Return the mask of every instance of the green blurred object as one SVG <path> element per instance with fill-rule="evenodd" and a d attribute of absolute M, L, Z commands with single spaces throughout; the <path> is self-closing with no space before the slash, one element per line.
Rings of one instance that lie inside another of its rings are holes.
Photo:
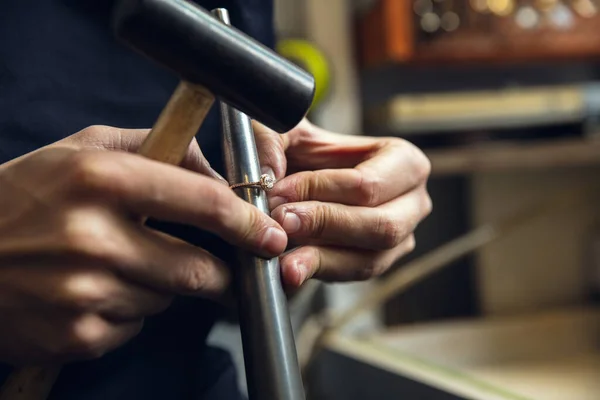
<path fill-rule="evenodd" d="M 330 75 L 329 64 L 325 56 L 317 46 L 309 41 L 300 39 L 282 39 L 277 43 L 276 50 L 280 55 L 295 63 L 309 72 L 314 76 L 316 85 L 315 94 L 310 111 L 314 110 L 323 100 L 329 91 L 330 81 Z"/>

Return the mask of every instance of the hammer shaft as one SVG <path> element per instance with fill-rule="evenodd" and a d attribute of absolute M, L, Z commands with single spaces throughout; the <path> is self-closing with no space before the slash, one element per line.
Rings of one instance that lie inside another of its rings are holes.
<path fill-rule="evenodd" d="M 158 161 L 174 165 L 181 163 L 191 143 L 214 102 L 215 98 L 213 94 L 203 87 L 192 84 L 186 81 L 181 81 L 172 95 L 168 103 L 162 111 L 152 130 L 141 146 L 138 153 L 143 156 Z"/>

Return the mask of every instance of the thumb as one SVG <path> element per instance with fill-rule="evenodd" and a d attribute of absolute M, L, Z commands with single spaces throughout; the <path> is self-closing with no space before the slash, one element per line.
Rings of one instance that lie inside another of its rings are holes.
<path fill-rule="evenodd" d="M 281 179 L 286 175 L 287 163 L 285 153 L 289 144 L 287 134 L 280 134 L 273 130 L 254 120 L 252 120 L 255 137 L 262 172 L 274 175 L 276 179 Z"/>
<path fill-rule="evenodd" d="M 137 153 L 142 144 L 150 132 L 150 129 L 125 129 L 106 126 L 92 126 L 74 134 L 55 144 L 70 145 L 78 147 L 117 151 L 124 151 L 132 153 Z M 203 154 L 195 138 L 191 142 L 185 157 L 179 165 L 184 168 L 214 178 L 227 184 L 226 180 L 210 166 L 210 164 Z"/>

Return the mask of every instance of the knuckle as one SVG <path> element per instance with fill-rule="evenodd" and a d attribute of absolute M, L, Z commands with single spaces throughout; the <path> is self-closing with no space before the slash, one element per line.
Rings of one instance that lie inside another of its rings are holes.
<path fill-rule="evenodd" d="M 313 171 L 305 171 L 301 174 L 298 174 L 295 186 L 295 195 L 290 198 L 301 199 L 306 199 L 308 200 L 316 198 L 322 184 L 321 181 L 320 176 L 317 172 Z"/>
<path fill-rule="evenodd" d="M 433 203 L 431 197 L 427 191 L 425 191 L 425 192 L 422 199 L 422 205 L 421 209 L 422 211 L 423 217 L 430 215 L 433 210 Z"/>
<path fill-rule="evenodd" d="M 226 201 L 221 202 L 221 204 L 216 206 L 217 211 L 216 213 L 220 219 L 219 223 L 229 230 L 233 231 L 237 241 L 249 246 L 257 245 L 257 241 L 265 232 L 269 227 L 266 221 L 266 215 L 261 213 L 259 209 L 247 203 L 236 197 L 233 197 Z M 232 215 L 241 215 L 240 219 Z M 231 212 L 236 209 L 236 212 Z"/>
<path fill-rule="evenodd" d="M 100 358 L 106 353 L 108 349 L 105 345 L 109 333 L 109 327 L 98 317 L 94 315 L 83 315 L 73 321 L 69 326 L 68 339 L 63 353 L 72 355 L 78 358 L 91 359 Z"/>
<path fill-rule="evenodd" d="M 69 277 L 64 281 L 62 289 L 62 297 L 66 303 L 67 307 L 82 312 L 92 312 L 98 310 L 110 297 L 110 290 L 104 279 L 97 274 L 89 273 L 80 273 Z"/>
<path fill-rule="evenodd" d="M 69 169 L 71 173 L 71 177 L 78 186 L 87 189 L 102 189 L 107 183 L 108 179 L 105 167 L 106 164 L 102 158 L 98 154 L 86 151 L 79 151 L 81 152 L 74 153 L 69 162 Z"/>
<path fill-rule="evenodd" d="M 337 218 L 335 214 L 324 205 L 318 205 L 312 208 L 309 208 L 306 212 L 297 214 L 302 221 L 301 225 L 304 226 L 304 225 L 308 226 L 310 232 L 310 236 L 316 239 L 322 238 L 324 235 L 328 221 L 334 225 Z"/>
<path fill-rule="evenodd" d="M 426 181 L 431 173 L 432 166 L 429 158 L 418 147 L 406 140 L 398 138 L 394 138 L 393 141 L 393 145 L 399 148 L 408 157 L 411 173 L 418 183 Z"/>
<path fill-rule="evenodd" d="M 107 260 L 112 259 L 118 246 L 109 245 L 114 242 L 115 238 L 111 233 L 112 229 L 110 229 L 109 224 L 103 214 L 98 210 L 74 209 L 69 212 L 64 219 L 61 234 L 59 238 L 65 251 L 73 255 L 78 255 L 87 258 L 97 259 L 101 258 Z"/>
<path fill-rule="evenodd" d="M 67 167 L 70 172 L 70 178 L 73 185 L 73 189 L 80 195 L 93 194 L 95 199 L 108 197 L 117 194 L 127 186 L 123 176 L 124 169 L 114 165 L 116 161 L 108 159 L 107 153 L 95 151 L 80 151 L 74 153 L 70 159 Z"/>
<path fill-rule="evenodd" d="M 262 237 L 265 232 L 271 225 L 267 223 L 266 218 L 266 214 L 261 213 L 257 208 L 253 206 L 249 206 L 245 205 L 250 211 L 248 213 L 248 223 L 246 228 L 243 232 L 242 240 L 248 241 Z"/>
<path fill-rule="evenodd" d="M 203 293 L 205 290 L 207 285 L 206 272 L 205 268 L 198 266 L 191 268 L 182 268 L 176 276 L 176 280 L 174 284 L 176 292 L 186 294 L 194 294 Z"/>
<path fill-rule="evenodd" d="M 233 208 L 233 197 L 227 194 L 211 185 L 205 185 L 203 188 L 203 193 L 204 201 L 208 201 L 207 209 L 211 211 L 206 216 L 208 224 L 224 227 L 228 227 L 233 222 L 231 217 Z"/>
<path fill-rule="evenodd" d="M 380 204 L 381 194 L 383 182 L 381 178 L 378 174 L 368 172 L 364 170 L 359 170 L 358 193 L 360 204 L 370 207 L 376 206 Z"/>
<path fill-rule="evenodd" d="M 362 267 L 354 272 L 353 280 L 360 281 L 364 281 L 379 277 L 385 273 L 403 256 L 415 250 L 416 242 L 414 234 L 410 234 L 402 243 L 402 245 L 396 250 L 386 251 L 377 253 L 374 257 L 369 258 L 367 262 L 363 263 Z M 402 253 L 397 252 L 400 248 Z"/>
<path fill-rule="evenodd" d="M 391 263 L 386 259 L 385 254 L 379 254 L 374 257 L 370 259 L 366 266 L 362 268 L 358 271 L 356 276 L 357 280 L 362 281 L 366 281 L 375 278 L 379 277 L 385 273 L 390 267 Z"/>
<path fill-rule="evenodd" d="M 372 264 L 368 264 L 364 267 L 359 269 L 355 272 L 355 275 L 353 280 L 358 281 L 366 281 L 376 277 L 376 269 L 377 271 L 375 264 L 371 263 Z"/>
<path fill-rule="evenodd" d="M 272 226 L 268 221 L 268 217 L 256 207 L 239 198 L 234 192 L 220 187 L 208 187 L 208 193 L 209 203 L 207 209 L 211 210 L 208 216 L 208 224 L 215 227 L 229 236 L 238 244 L 244 244 L 254 246 L 268 228 Z"/>
<path fill-rule="evenodd" d="M 324 268 L 324 259 L 320 249 L 317 247 L 308 247 L 309 250 L 310 248 L 308 260 L 311 260 L 308 265 L 312 264 L 310 270 L 308 278 L 312 278 L 314 276 L 320 276 Z"/>
<path fill-rule="evenodd" d="M 375 264 L 372 270 L 372 278 L 380 277 L 390 269 L 396 260 L 394 259 L 390 260 L 389 257 L 380 257 L 375 263 Z"/>
<path fill-rule="evenodd" d="M 411 234 L 405 241 L 405 253 L 410 253 L 415 250 L 416 244 L 416 240 L 414 234 Z"/>
<path fill-rule="evenodd" d="M 423 181 L 427 180 L 431 172 L 432 167 L 429 158 L 423 153 L 418 149 L 414 151 L 416 151 L 418 155 L 417 156 L 417 161 L 415 167 L 415 173 L 420 180 Z"/>
<path fill-rule="evenodd" d="M 207 224 L 225 232 L 229 236 L 233 236 L 233 240 L 238 244 L 245 243 L 252 245 L 256 245 L 255 241 L 270 227 L 266 221 L 266 215 L 261 213 L 259 209 L 245 202 L 230 191 L 226 192 L 220 187 L 208 187 L 208 196 L 206 196 L 209 202 L 207 209 L 212 210 L 207 216 Z"/>
<path fill-rule="evenodd" d="M 419 181 L 426 181 L 430 175 L 432 167 L 430 159 L 417 147 L 407 142 L 411 149 L 413 162 L 413 170 L 415 175 Z"/>
<path fill-rule="evenodd" d="M 404 232 L 401 228 L 399 223 L 390 218 L 383 215 L 378 218 L 376 233 L 378 235 L 382 248 L 389 249 L 393 248 L 400 244 L 404 237 Z"/>
<path fill-rule="evenodd" d="M 107 129 L 107 126 L 101 125 L 91 125 L 83 129 L 76 134 L 78 136 L 83 136 L 87 138 L 99 138 L 103 137 Z"/>
<path fill-rule="evenodd" d="M 316 140 L 320 139 L 320 135 L 316 128 L 316 126 L 309 122 L 304 120 L 298 125 L 296 130 L 294 130 L 294 140 L 301 144 L 308 143 L 312 143 Z"/>

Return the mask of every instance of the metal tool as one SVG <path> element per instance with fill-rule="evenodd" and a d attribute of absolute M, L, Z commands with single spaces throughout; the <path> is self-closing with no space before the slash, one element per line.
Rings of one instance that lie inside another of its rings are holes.
<path fill-rule="evenodd" d="M 287 307 L 287 301 L 281 285 L 279 258 L 274 258 L 269 260 L 257 257 L 241 249 L 238 253 L 239 264 L 234 272 L 243 345 L 249 399 L 298 400 L 304 399 L 304 393 L 293 334 Z M 251 121 L 248 116 L 225 102 L 220 102 L 222 123 L 223 143 L 226 177 L 230 183 L 257 182 L 261 175 L 260 164 Z M 235 189 L 240 197 L 257 207 L 266 214 L 270 214 L 266 194 L 263 189 L 254 187 Z M 218 9 L 213 12 L 226 24 L 230 23 L 226 9 Z"/>
<path fill-rule="evenodd" d="M 231 143 L 230 153 L 238 162 L 227 166 L 227 171 L 244 181 L 250 173 L 252 179 L 257 177 L 257 154 L 249 121 L 249 116 L 281 133 L 296 127 L 312 105 L 315 88 L 314 78 L 310 74 L 233 27 L 227 25 L 206 10 L 186 0 L 123 0 L 116 3 L 113 16 L 113 28 L 117 37 L 125 44 L 180 76 L 181 81 L 138 152 L 143 156 L 174 165 L 180 163 L 218 95 L 222 103 L 236 108 L 223 107 L 226 139 Z M 285 297 L 282 291 L 277 260 L 262 260 L 244 252 L 240 257 L 242 265 L 237 269 L 241 291 L 241 324 L 247 368 L 254 368 L 248 375 L 253 400 L 298 400 L 304 397 Z M 0 400 L 41 400 L 47 397 L 60 371 L 60 366 L 24 368 L 13 372 L 0 392 Z M 263 194 L 256 194 L 257 189 L 246 188 L 242 196 L 265 212 L 269 211 Z M 219 12 L 224 19 L 226 13 Z"/>

